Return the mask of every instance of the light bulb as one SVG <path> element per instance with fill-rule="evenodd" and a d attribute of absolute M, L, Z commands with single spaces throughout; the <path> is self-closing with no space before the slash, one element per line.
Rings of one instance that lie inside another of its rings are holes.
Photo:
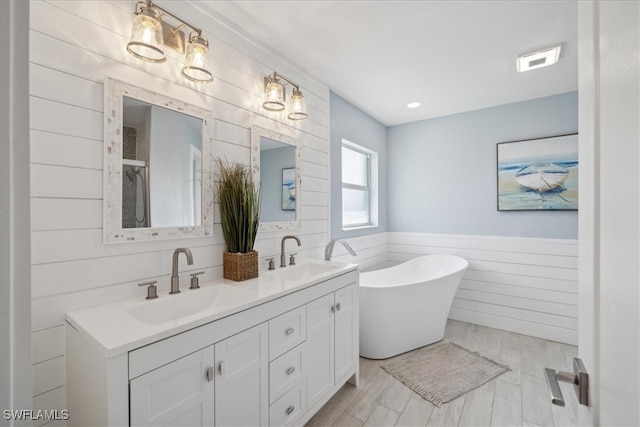
<path fill-rule="evenodd" d="M 163 32 L 159 14 L 156 10 L 150 7 L 142 6 L 140 10 L 136 15 L 132 29 L 130 41 L 127 45 L 127 50 L 136 57 L 143 60 L 156 63 L 161 63 L 166 61 L 166 57 L 164 51 Z"/>
<path fill-rule="evenodd" d="M 285 109 L 284 100 L 284 90 L 283 86 L 277 76 L 273 75 L 268 77 L 268 80 L 265 85 L 265 100 L 263 103 L 263 107 L 268 110 L 273 111 L 281 111 Z"/>
<path fill-rule="evenodd" d="M 295 88 L 294 87 L 292 94 L 289 104 L 289 111 L 288 118 L 291 120 L 303 120 L 308 117 L 305 111 L 305 101 L 301 91 Z"/>
<path fill-rule="evenodd" d="M 204 83 L 212 82 L 213 78 L 208 66 L 208 40 L 200 35 L 198 34 L 193 34 L 190 39 L 187 49 L 185 64 L 182 70 L 183 77 L 184 76 L 192 81 Z"/>

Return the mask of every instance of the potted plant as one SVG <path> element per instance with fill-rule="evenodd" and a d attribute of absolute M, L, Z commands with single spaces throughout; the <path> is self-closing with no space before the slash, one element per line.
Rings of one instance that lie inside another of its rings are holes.
<path fill-rule="evenodd" d="M 258 186 L 253 182 L 250 170 L 247 166 L 240 163 L 230 163 L 217 159 L 218 171 L 217 193 L 221 217 L 221 224 L 225 241 L 228 246 L 228 251 L 223 254 L 223 272 L 224 278 L 236 281 L 241 281 L 258 277 L 258 253 L 253 249 L 259 224 L 260 206 L 260 196 Z"/>

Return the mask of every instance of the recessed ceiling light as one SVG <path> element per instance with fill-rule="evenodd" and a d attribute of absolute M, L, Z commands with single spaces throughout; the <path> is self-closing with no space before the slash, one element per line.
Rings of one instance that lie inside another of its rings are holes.
<path fill-rule="evenodd" d="M 561 49 L 560 45 L 548 48 L 542 50 L 521 55 L 517 59 L 517 71 L 522 72 L 555 64 L 558 61 Z"/>
<path fill-rule="evenodd" d="M 411 102 L 407 104 L 407 108 L 408 108 L 412 109 L 417 108 L 421 106 L 421 103 L 419 102 Z"/>

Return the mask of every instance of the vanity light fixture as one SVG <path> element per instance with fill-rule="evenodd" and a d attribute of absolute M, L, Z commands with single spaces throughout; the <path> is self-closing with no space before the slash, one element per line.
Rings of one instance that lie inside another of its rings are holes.
<path fill-rule="evenodd" d="M 202 30 L 181 19 L 149 0 L 136 3 L 135 17 L 130 40 L 126 50 L 136 57 L 149 62 L 158 63 L 166 62 L 165 46 L 171 48 L 185 55 L 185 33 L 180 29 L 186 26 L 192 30 L 186 50 L 185 62 L 182 71 L 182 75 L 189 80 L 201 83 L 213 82 L 213 77 L 209 69 L 209 61 L 208 56 L 209 42 L 202 34 Z M 180 24 L 173 26 L 163 20 L 164 16 L 169 16 Z"/>
<path fill-rule="evenodd" d="M 273 71 L 273 73 L 264 78 L 264 99 L 263 106 L 266 110 L 273 111 L 283 111 L 285 108 L 286 94 L 285 87 L 287 84 L 293 87 L 290 99 L 288 105 L 288 119 L 298 121 L 308 118 L 306 111 L 305 99 L 297 84 Z"/>
<path fill-rule="evenodd" d="M 293 88 L 291 98 L 289 104 L 289 111 L 288 118 L 291 120 L 303 120 L 308 117 L 305 111 L 306 110 L 304 97 L 298 88 Z"/>
<path fill-rule="evenodd" d="M 285 102 L 284 88 L 275 72 L 273 74 L 265 78 L 265 100 L 263 104 L 264 108 L 270 111 L 281 111 L 285 109 L 284 100 Z"/>
<path fill-rule="evenodd" d="M 561 45 L 556 46 L 529 53 L 521 55 L 517 58 L 517 72 L 523 72 L 547 66 L 557 63 L 559 59 L 561 49 Z"/>
<path fill-rule="evenodd" d="M 208 40 L 199 33 L 191 33 L 189 44 L 187 47 L 187 54 L 185 64 L 182 70 L 182 75 L 188 79 L 197 82 L 209 82 L 213 81 L 212 75 L 208 69 L 208 53 L 209 45 Z"/>
<path fill-rule="evenodd" d="M 130 41 L 127 45 L 127 50 L 137 58 L 151 62 L 161 63 L 166 61 L 166 56 L 164 52 L 163 35 L 163 29 L 159 12 L 155 9 L 149 6 L 143 5 L 136 13 Z"/>

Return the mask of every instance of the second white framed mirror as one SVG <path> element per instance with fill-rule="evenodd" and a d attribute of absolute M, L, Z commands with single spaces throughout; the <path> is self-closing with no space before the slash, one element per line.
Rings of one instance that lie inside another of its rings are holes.
<path fill-rule="evenodd" d="M 251 166 L 254 182 L 260 182 L 261 200 L 260 231 L 268 231 L 294 229 L 300 227 L 300 208 L 301 179 L 300 175 L 301 153 L 300 146 L 294 138 L 274 131 L 256 126 L 251 127 Z"/>

